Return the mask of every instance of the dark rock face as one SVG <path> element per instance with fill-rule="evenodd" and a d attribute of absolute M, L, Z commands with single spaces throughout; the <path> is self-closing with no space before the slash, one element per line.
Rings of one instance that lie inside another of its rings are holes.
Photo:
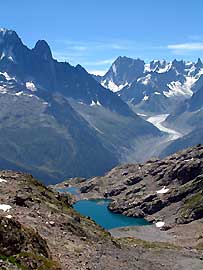
<path fill-rule="evenodd" d="M 20 252 L 24 252 L 29 250 L 29 252 L 37 252 L 38 254 L 42 254 L 43 256 L 48 258 L 49 256 L 49 251 L 45 240 L 42 239 L 36 232 L 32 231 L 30 231 L 22 226 L 20 223 L 12 219 L 5 218 L 1 217 L 0 220 L 0 239 L 1 237 L 0 247 L 2 255 L 9 256 L 20 253 Z"/>
<path fill-rule="evenodd" d="M 131 83 L 142 75 L 144 71 L 144 61 L 143 61 L 139 59 L 134 59 L 126 57 L 118 57 L 114 63 L 112 65 L 108 72 L 103 76 L 102 80 L 107 80 L 107 82 L 110 80 L 114 82 L 117 85 L 124 85 L 127 83 Z"/>
<path fill-rule="evenodd" d="M 138 183 L 143 180 L 142 179 L 140 176 L 136 177 L 130 176 L 132 177 L 129 177 L 126 181 L 126 185 L 133 185 Z"/>
<path fill-rule="evenodd" d="M 18 192 L 14 198 L 14 199 L 13 203 L 19 206 L 26 207 L 30 206 L 29 205 L 29 202 L 33 201 L 32 200 L 32 198 L 29 193 L 25 193 L 20 191 L 21 192 Z"/>
<path fill-rule="evenodd" d="M 0 265 L 2 269 L 11 270 L 21 269 L 30 270 L 58 270 L 70 268 L 71 269 L 82 269 L 82 263 L 84 263 L 84 259 L 78 255 L 78 250 L 86 250 L 85 258 L 88 252 L 92 252 L 96 249 L 94 245 L 106 235 L 106 241 L 111 240 L 107 233 L 105 232 L 93 222 L 81 216 L 73 210 L 69 203 L 69 198 L 59 193 L 56 193 L 39 182 L 30 175 L 19 173 L 15 173 L 11 171 L 0 171 L 0 178 L 6 181 L 0 183 L 1 204 L 7 204 L 11 206 L 11 210 L 9 211 L 10 217 L 7 217 L 8 214 L 0 210 Z M 87 243 L 86 239 L 91 240 L 91 246 Z"/>
<path fill-rule="evenodd" d="M 199 145 L 168 157 L 162 160 L 153 160 L 149 161 L 144 164 L 125 165 L 115 168 L 102 178 L 95 178 L 85 183 L 80 183 L 81 189 L 89 190 L 86 196 L 91 199 L 91 194 L 95 197 L 104 194 L 106 198 L 111 197 L 112 201 L 109 206 L 110 210 L 116 213 L 121 213 L 128 216 L 141 217 L 145 217 L 151 220 L 158 220 L 163 219 L 167 222 L 166 226 L 175 223 L 188 223 L 192 221 L 203 217 L 202 193 L 203 185 L 203 146 Z M 129 171 L 127 175 L 122 174 L 125 170 Z"/>
<path fill-rule="evenodd" d="M 78 64 L 75 68 L 69 64 L 56 61 L 52 56 L 51 50 L 46 41 L 40 39 L 32 50 L 26 47 L 14 31 L 0 29 L 0 120 L 1 124 L 0 131 L 0 168 L 14 169 L 31 173 L 39 178 L 44 180 L 46 184 L 56 183 L 66 178 L 75 177 L 89 177 L 102 174 L 116 165 L 121 158 L 123 148 L 129 149 L 138 137 L 145 136 L 160 136 L 160 132 L 152 125 L 137 116 L 122 99 L 96 82 L 86 70 Z"/>
<path fill-rule="evenodd" d="M 13 262 L 15 262 L 16 266 L 22 266 L 27 269 L 39 269 L 41 266 L 41 269 L 45 269 L 45 263 L 51 261 L 50 252 L 46 242 L 38 233 L 33 230 L 29 228 L 29 229 L 23 226 L 17 221 L 13 219 L 3 218 L 5 217 L 0 217 L 0 255 L 2 255 L 9 258 L 13 257 Z M 58 269 L 54 267 L 54 265 L 50 268 L 47 263 L 47 269 Z"/>
<path fill-rule="evenodd" d="M 116 187 L 118 188 L 114 189 L 108 193 L 108 192 L 104 194 L 105 197 L 109 197 L 116 196 L 120 194 L 125 190 L 128 188 L 124 186 L 120 186 L 122 187 Z"/>

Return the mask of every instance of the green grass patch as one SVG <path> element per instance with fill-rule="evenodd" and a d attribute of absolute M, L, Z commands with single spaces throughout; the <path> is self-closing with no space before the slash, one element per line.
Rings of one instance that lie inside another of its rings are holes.
<path fill-rule="evenodd" d="M 14 265 L 23 270 L 28 270 L 28 268 L 22 265 L 18 262 L 17 261 L 15 257 L 13 256 L 8 256 L 0 255 L 0 259 L 5 262 L 9 262 L 9 263 Z"/>
<path fill-rule="evenodd" d="M 180 249 L 181 247 L 175 245 L 170 243 L 164 242 L 152 242 L 139 239 L 128 237 L 124 237 L 126 238 L 121 238 L 118 240 L 122 246 L 123 243 L 123 245 L 132 246 L 137 246 L 135 245 L 148 249 Z"/>

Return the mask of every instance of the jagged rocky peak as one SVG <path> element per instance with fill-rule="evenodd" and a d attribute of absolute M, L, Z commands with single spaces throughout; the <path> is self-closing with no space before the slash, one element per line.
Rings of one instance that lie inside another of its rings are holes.
<path fill-rule="evenodd" d="M 45 60 L 49 60 L 52 59 L 52 53 L 50 48 L 48 44 L 45 40 L 41 40 L 37 41 L 37 42 L 33 50 L 36 53 L 40 56 Z"/>
<path fill-rule="evenodd" d="M 195 66 L 198 70 L 198 68 L 203 68 L 203 64 L 200 58 L 198 58 L 197 63 L 196 62 Z"/>
<path fill-rule="evenodd" d="M 184 67 L 185 65 L 183 60 L 180 60 L 174 59 L 172 63 L 172 66 L 176 68 L 177 70 L 181 70 L 185 68 Z"/>
<path fill-rule="evenodd" d="M 110 89 L 115 92 L 122 89 L 122 88 L 131 83 L 143 74 L 145 64 L 143 60 L 138 59 L 134 59 L 124 56 L 119 56 L 113 63 L 109 70 L 108 71 L 102 78 L 101 84 L 105 87 Z"/>
<path fill-rule="evenodd" d="M 15 31 L 6 29 L 5 28 L 1 28 L 0 31 L 0 45 L 4 44 L 5 46 L 5 43 L 9 43 L 13 44 L 15 42 L 21 42 L 21 40 Z"/>
<path fill-rule="evenodd" d="M 4 28 L 0 28 L 0 35 L 5 37 L 6 36 L 10 35 L 10 36 L 14 34 L 17 35 L 15 31 L 8 29 Z"/>
<path fill-rule="evenodd" d="M 13 60 L 14 57 L 13 54 L 14 49 L 22 45 L 22 41 L 21 40 L 15 31 L 6 29 L 5 28 L 1 28 L 0 31 L 0 60 L 1 60 L 6 57 L 8 59 Z"/>
<path fill-rule="evenodd" d="M 145 64 L 143 60 L 139 59 L 140 58 L 135 59 L 124 56 L 119 56 L 112 65 L 111 69 L 112 69 L 114 73 L 124 72 L 126 68 L 127 69 L 130 70 L 134 70 L 134 72 L 138 71 L 143 72 L 144 70 L 144 64 Z"/>
<path fill-rule="evenodd" d="M 168 64 L 166 60 L 154 60 L 150 62 L 150 71 L 155 71 L 161 68 L 165 68 Z"/>
<path fill-rule="evenodd" d="M 126 64 L 141 63 L 142 63 L 143 65 L 144 61 L 140 59 L 139 58 L 135 59 L 125 56 L 119 56 L 115 61 L 114 63 L 122 64 L 120 63 Z"/>

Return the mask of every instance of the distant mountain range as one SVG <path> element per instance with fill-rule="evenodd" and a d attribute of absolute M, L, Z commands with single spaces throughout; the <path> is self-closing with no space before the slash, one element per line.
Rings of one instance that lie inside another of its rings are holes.
<path fill-rule="evenodd" d="M 91 75 L 80 64 L 75 67 L 65 62 L 59 62 L 53 59 L 51 49 L 45 40 L 39 40 L 32 50 L 25 46 L 14 30 L 0 29 L 0 161 L 0 168 L 26 171 L 44 179 L 49 183 L 57 182 L 66 178 L 77 176 L 88 177 L 102 174 L 116 165 L 120 163 L 143 161 L 153 156 L 165 156 L 181 149 L 203 142 L 203 130 L 202 126 L 203 114 L 203 63 L 199 58 L 196 63 L 176 60 L 171 62 L 155 60 L 147 64 L 143 60 L 124 57 L 118 57 L 104 77 Z M 169 136 L 168 130 L 178 132 L 178 139 L 174 140 L 174 136 Z"/>
<path fill-rule="evenodd" d="M 129 153 L 135 153 L 140 144 L 149 138 L 155 138 L 159 139 L 162 134 L 158 129 L 135 114 L 125 102 L 116 94 L 101 85 L 79 65 L 74 67 L 67 63 L 62 63 L 53 59 L 50 47 L 44 40 L 38 41 L 33 49 L 26 47 L 14 30 L 0 29 L 0 36 L 0 153 L 0 169 L 16 169 L 30 172 L 49 183 L 57 182 L 66 178 L 76 176 L 83 176 L 87 177 L 102 174 L 117 164 L 128 160 Z"/>
<path fill-rule="evenodd" d="M 114 92 L 126 102 L 134 111 L 142 116 L 146 119 L 151 115 L 159 117 L 160 114 L 167 114 L 169 115 L 163 124 L 168 128 L 178 131 L 184 136 L 174 141 L 168 141 L 161 145 L 155 143 L 154 148 L 159 150 L 154 152 L 156 155 L 165 156 L 185 148 L 203 142 L 203 64 L 200 58 L 196 63 L 182 60 L 178 61 L 174 60 L 170 62 L 157 60 L 152 61 L 148 64 L 142 60 L 125 57 L 118 57 L 104 76 L 94 76 L 94 78 L 104 86 Z"/>
<path fill-rule="evenodd" d="M 187 147 L 192 146 L 198 144 L 203 144 L 203 86 L 193 94 L 191 98 L 181 103 L 178 109 L 175 111 L 167 118 L 167 124 L 171 127 L 175 127 L 182 131 L 186 131 L 184 136 L 176 141 L 173 142 L 163 151 L 162 156 L 165 156 Z"/>
<path fill-rule="evenodd" d="M 203 82 L 203 64 L 199 58 L 197 63 L 175 60 L 171 62 L 156 60 L 152 61 L 147 65 L 143 60 L 124 57 L 118 57 L 104 76 L 95 76 L 96 80 L 100 82 L 105 87 L 110 89 L 115 92 L 126 102 L 135 106 L 136 110 L 154 113 L 169 113 L 173 112 L 175 108 L 179 106 L 179 102 L 186 98 L 190 98 Z"/>

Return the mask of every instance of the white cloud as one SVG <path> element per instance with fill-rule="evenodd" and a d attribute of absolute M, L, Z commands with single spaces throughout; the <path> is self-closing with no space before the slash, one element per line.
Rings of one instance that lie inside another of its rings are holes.
<path fill-rule="evenodd" d="M 104 70 L 89 70 L 87 71 L 91 74 L 98 75 L 102 76 L 106 74 L 106 71 Z"/>
<path fill-rule="evenodd" d="M 112 58 L 111 59 L 97 60 L 93 61 L 83 62 L 83 65 L 94 66 L 98 66 L 107 65 L 111 64 L 110 65 L 116 60 Z"/>
<path fill-rule="evenodd" d="M 203 50 L 203 43 L 198 42 L 194 42 L 192 43 L 188 43 L 174 44 L 168 45 L 167 48 L 170 49 L 178 51 L 196 51 Z"/>
<path fill-rule="evenodd" d="M 79 51 L 86 51 L 88 48 L 85 46 L 79 45 L 75 45 L 77 46 L 73 46 L 72 49 L 72 50 Z"/>

